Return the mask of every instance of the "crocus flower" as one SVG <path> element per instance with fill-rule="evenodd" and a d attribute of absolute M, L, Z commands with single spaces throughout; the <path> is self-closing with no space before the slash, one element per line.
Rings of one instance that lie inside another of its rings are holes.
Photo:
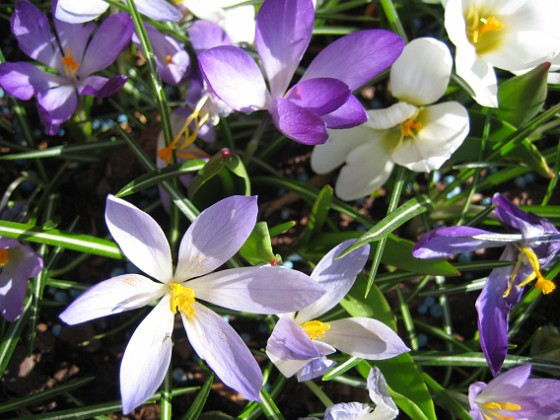
<path fill-rule="evenodd" d="M 470 415 L 476 420 L 508 419 L 527 420 L 554 420 L 560 418 L 560 381 L 552 379 L 530 379 L 531 365 L 525 365 L 510 370 L 496 377 L 487 384 L 483 382 L 477 382 L 470 385 L 469 390 Z"/>
<path fill-rule="evenodd" d="M 59 0 L 55 10 L 55 15 L 57 19 L 65 22 L 74 24 L 87 22 L 97 18 L 108 9 L 109 3 L 102 0 Z M 182 18 L 181 12 L 175 7 L 165 0 L 134 0 L 139 12 L 155 20 L 162 21 L 176 21 Z"/>
<path fill-rule="evenodd" d="M 234 255 L 250 234 L 256 222 L 257 210 L 256 197 L 233 196 L 222 200 L 202 212 L 190 226 L 184 235 L 179 246 L 177 266 L 173 269 L 170 246 L 162 229 L 150 216 L 123 200 L 109 195 L 105 216 L 110 233 L 131 262 L 156 281 L 140 274 L 126 274 L 101 282 L 77 298 L 60 316 L 63 321 L 71 325 L 145 306 L 154 300 L 161 299 L 134 332 L 124 353 L 120 371 L 120 387 L 124 413 L 128 413 L 152 395 L 163 381 L 170 362 L 175 313 L 179 312 L 186 332 L 193 349 L 210 367 L 224 383 L 252 400 L 259 400 L 259 392 L 262 385 L 262 374 L 256 361 L 242 339 L 222 317 L 202 304 L 201 300 L 234 310 L 265 314 L 296 310 L 319 298 L 323 293 L 320 286 L 301 273 L 277 266 L 265 266 L 229 269 L 211 274 Z"/>
<path fill-rule="evenodd" d="M 478 249 L 492 247 L 506 247 L 499 260 L 506 261 L 516 261 L 514 266 L 501 267 L 492 270 L 476 302 L 480 343 L 492 372 L 495 376 L 500 370 L 507 353 L 508 341 L 507 337 L 509 312 L 521 299 L 524 286 L 529 283 L 535 281 L 535 286 L 544 293 L 550 293 L 556 286 L 541 274 L 541 268 L 546 267 L 560 251 L 560 233 L 548 220 L 523 211 L 503 196 L 496 194 L 493 198 L 495 215 L 502 224 L 514 230 L 515 234 L 498 234 L 481 229 L 464 226 L 445 227 L 436 229 L 423 235 L 413 249 L 413 255 L 417 258 L 433 258 L 449 256 L 457 253 L 474 251 Z"/>
<path fill-rule="evenodd" d="M 311 0 L 265 0 L 258 14 L 256 22 L 256 46 L 261 63 L 268 80 L 269 89 L 258 65 L 248 53 L 237 47 L 223 46 L 210 49 L 199 55 L 199 62 L 204 78 L 215 94 L 236 111 L 249 112 L 261 109 L 268 110 L 276 127 L 286 136 L 303 144 L 315 144 L 324 143 L 328 137 L 327 128 L 346 128 L 363 123 L 367 119 L 364 108 L 351 92 L 361 86 L 391 65 L 401 52 L 403 44 L 402 39 L 393 33 L 382 30 L 369 30 L 356 32 L 339 39 L 322 50 L 312 62 L 298 83 L 288 89 L 291 80 L 309 44 L 314 24 L 314 9 Z"/>
<path fill-rule="evenodd" d="M 29 278 L 37 276 L 43 268 L 43 260 L 29 246 L 21 244 L 18 240 L 4 237 L 0 237 L 0 310 L 3 317 L 8 321 L 12 322 L 18 319 L 23 312 L 24 300 L 27 288 Z"/>
<path fill-rule="evenodd" d="M 467 110 L 459 102 L 451 101 L 430 105 L 440 99 L 448 86 L 452 67 L 452 59 L 448 47 L 443 43 L 432 38 L 418 38 L 406 45 L 401 55 L 391 68 L 390 79 L 393 95 L 400 101 L 387 109 L 368 111 L 369 121 L 360 126 L 344 130 L 329 130 L 329 139 L 326 144 L 315 146 L 311 158 L 311 166 L 314 171 L 321 174 L 329 172 L 343 164 L 335 186 L 336 195 L 344 200 L 353 200 L 370 194 L 382 186 L 389 177 L 396 163 L 416 172 L 428 172 L 439 168 L 462 143 L 469 131 L 469 120 Z"/>
<path fill-rule="evenodd" d="M 326 292 L 320 299 L 299 311 L 295 316 L 287 315 L 281 316 L 267 343 L 266 352 L 270 359 L 285 377 L 290 377 L 297 373 L 298 381 L 306 381 L 320 376 L 335 363 L 324 357 L 337 349 L 351 355 L 371 360 L 379 360 L 391 358 L 409 350 L 395 332 L 383 323 L 374 319 L 362 317 L 354 317 L 327 322 L 320 322 L 317 318 L 336 306 L 348 292 L 365 264 L 369 253 L 369 246 L 361 247 L 338 261 L 336 257 L 354 241 L 350 240 L 338 245 L 323 257 L 311 274 L 311 278 L 323 287 Z"/>
<path fill-rule="evenodd" d="M 451 41 L 456 47 L 455 61 L 457 74 L 473 89 L 475 101 L 484 106 L 498 107 L 497 90 L 497 80 L 494 67 L 509 71 L 527 69 L 546 61 L 559 51 L 560 28 L 557 23 L 557 18 L 560 14 L 560 3 L 555 0 L 521 0 L 517 1 L 499 0 L 447 0 L 445 7 L 445 27 Z"/>
<path fill-rule="evenodd" d="M 92 36 L 96 25 L 72 25 L 54 19 L 57 36 L 52 33 L 47 17 L 34 5 L 25 1 L 17 2 L 11 19 L 11 29 L 18 42 L 19 48 L 30 57 L 57 71 L 60 74 L 46 72 L 27 62 L 7 62 L 0 65 L 0 85 L 7 93 L 21 100 L 29 100 L 33 95 L 37 97 L 40 118 L 50 135 L 55 134 L 62 123 L 68 121 L 76 110 L 78 102 L 78 95 L 88 95 L 100 98 L 111 96 L 119 90 L 127 80 L 127 76 L 116 76 L 110 79 L 90 74 L 103 70 L 112 64 L 124 47 L 129 43 L 132 32 L 132 22 L 126 14 L 120 13 L 111 16 L 102 23 Z"/>
<path fill-rule="evenodd" d="M 145 22 L 145 27 L 152 46 L 157 67 L 162 80 L 168 84 L 176 86 L 182 83 L 186 78 L 190 69 L 190 57 L 184 48 L 177 40 L 170 36 L 163 34 L 150 24 Z M 135 32 L 132 36 L 132 41 L 140 47 L 140 42 Z"/>

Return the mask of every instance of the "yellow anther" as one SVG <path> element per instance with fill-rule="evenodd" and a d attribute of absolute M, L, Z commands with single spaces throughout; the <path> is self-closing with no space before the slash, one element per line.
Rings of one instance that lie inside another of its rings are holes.
<path fill-rule="evenodd" d="M 480 54 L 491 50 L 498 46 L 500 40 L 499 36 L 496 36 L 496 32 L 502 30 L 505 26 L 499 19 L 494 16 L 487 16 L 492 14 L 487 11 L 480 11 L 477 6 L 471 6 L 464 16 L 466 23 L 466 28 L 467 36 L 471 43 L 476 47 L 477 53 Z"/>
<path fill-rule="evenodd" d="M 486 33 L 503 29 L 504 25 L 499 20 L 492 16 L 491 17 L 485 18 L 481 18 L 480 20 L 482 24 L 478 31 L 478 37 L 482 36 Z"/>
<path fill-rule="evenodd" d="M 518 404 L 514 403 L 506 402 L 487 402 L 482 405 L 485 412 L 483 415 L 486 420 L 514 420 L 515 418 L 511 416 L 506 417 L 506 416 L 497 412 L 495 410 L 517 411 L 521 410 L 522 406 Z"/>
<path fill-rule="evenodd" d="M 514 284 L 517 275 L 520 268 L 523 263 L 528 263 L 534 271 L 531 274 L 515 287 L 522 287 L 530 283 L 536 279 L 535 286 L 545 294 L 550 293 L 555 290 L 556 286 L 551 280 L 545 279 L 540 270 L 540 264 L 538 258 L 532 249 L 525 247 L 519 247 L 519 255 L 508 281 L 508 286 L 503 295 L 504 299 L 508 296 Z"/>
<path fill-rule="evenodd" d="M 65 74 L 69 77 L 74 76 L 80 64 L 76 62 L 69 48 L 65 48 L 65 54 L 62 58 L 62 62 L 64 69 Z"/>
<path fill-rule="evenodd" d="M 300 324 L 302 328 L 311 339 L 320 339 L 324 337 L 326 332 L 331 328 L 330 324 L 326 323 L 317 320 L 313 320 Z"/>
<path fill-rule="evenodd" d="M 167 64 L 173 63 L 173 59 L 171 55 L 167 55 L 165 59 Z"/>
<path fill-rule="evenodd" d="M 401 128 L 402 136 L 405 137 L 411 137 L 415 138 L 418 134 L 421 129 L 422 129 L 422 125 L 420 122 L 416 121 L 417 115 L 413 116 L 415 117 L 409 119 L 401 124 Z"/>
<path fill-rule="evenodd" d="M 6 249 L 0 249 L 0 268 L 4 267 L 8 264 L 10 259 L 9 252 L 9 248 L 4 248 Z"/>
<path fill-rule="evenodd" d="M 546 279 L 538 279 L 535 285 L 536 288 L 540 290 L 544 294 L 548 294 L 554 291 L 556 287 L 555 283 L 550 280 Z"/>
<path fill-rule="evenodd" d="M 194 289 L 188 288 L 176 283 L 174 283 L 169 286 L 170 290 L 170 308 L 173 313 L 176 314 L 178 310 L 188 318 L 194 317 L 195 313 L 194 305 L 195 301 Z"/>

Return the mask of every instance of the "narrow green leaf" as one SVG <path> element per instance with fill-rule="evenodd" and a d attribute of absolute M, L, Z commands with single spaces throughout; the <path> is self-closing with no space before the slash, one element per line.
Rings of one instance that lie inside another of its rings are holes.
<path fill-rule="evenodd" d="M 242 257 L 248 261 L 250 265 L 269 264 L 276 260 L 275 259 L 271 243 L 268 227 L 266 222 L 258 222 L 249 237 L 239 251 Z"/>
<path fill-rule="evenodd" d="M 269 228 L 269 233 L 271 237 L 273 237 L 277 236 L 286 232 L 297 224 L 295 221 L 288 221 L 275 226 Z"/>
<path fill-rule="evenodd" d="M 465 420 L 472 420 L 471 416 L 461 404 L 447 392 L 447 390 L 443 387 L 434 379 L 429 375 L 423 372 L 422 376 L 427 385 L 431 388 L 442 401 L 442 405 L 446 408 L 450 410 L 454 415 L 460 419 Z"/>
<path fill-rule="evenodd" d="M 27 321 L 29 317 L 32 299 L 28 297 L 25 302 L 22 314 L 18 320 L 10 324 L 7 333 L 4 335 L 0 344 L 0 377 L 2 377 L 10 361 L 14 351 L 21 337 L 23 329 L 27 325 Z"/>
<path fill-rule="evenodd" d="M 191 405 L 189 409 L 182 418 L 184 420 L 196 419 L 199 418 L 202 411 L 210 393 L 211 389 L 214 380 L 214 376 L 215 375 L 211 374 L 202 387 Z"/>
<path fill-rule="evenodd" d="M 260 392 L 261 400 L 260 405 L 265 415 L 268 419 L 279 420 L 283 420 L 284 418 L 280 411 L 271 397 L 266 390 L 262 389 Z"/>
<path fill-rule="evenodd" d="M 358 364 L 362 359 L 354 356 L 350 356 L 345 362 L 335 365 L 332 369 L 328 370 L 322 378 L 323 381 L 329 381 L 343 374 Z"/>
<path fill-rule="evenodd" d="M 311 211 L 309 215 L 308 221 L 300 241 L 301 244 L 307 244 L 313 235 L 317 232 L 321 232 L 322 228 L 324 224 L 333 199 L 333 188 L 327 185 L 322 188 L 313 204 Z"/>
<path fill-rule="evenodd" d="M 245 166 L 241 160 L 238 155 L 232 155 L 231 158 L 226 160 L 226 166 L 230 171 L 243 180 L 245 187 L 244 195 L 248 196 L 251 195 L 251 184 L 250 179 Z"/>

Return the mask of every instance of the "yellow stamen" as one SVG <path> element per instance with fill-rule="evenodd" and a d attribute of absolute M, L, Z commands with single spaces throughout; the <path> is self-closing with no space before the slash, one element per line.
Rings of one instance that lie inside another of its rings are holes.
<path fill-rule="evenodd" d="M 194 305 L 195 301 L 194 289 L 188 288 L 176 283 L 169 285 L 171 298 L 170 301 L 170 308 L 173 313 L 176 314 L 178 310 L 188 318 L 194 317 L 195 313 Z"/>
<path fill-rule="evenodd" d="M 499 20 L 492 16 L 485 19 L 486 18 L 481 18 L 480 20 L 483 25 L 479 28 L 478 32 L 478 36 L 479 38 L 485 34 L 486 33 L 503 29 L 504 25 Z"/>
<path fill-rule="evenodd" d="M 518 411 L 522 409 L 521 405 L 515 403 L 505 402 L 487 402 L 482 405 L 484 411 L 487 411 L 483 415 L 486 420 L 514 420 L 515 418 L 511 416 L 507 417 L 506 416 L 495 411 L 496 410 Z"/>
<path fill-rule="evenodd" d="M 540 264 L 538 258 L 532 249 L 525 247 L 519 247 L 519 256 L 510 276 L 507 288 L 503 295 L 504 298 L 508 296 L 512 288 L 519 269 L 523 263 L 528 263 L 534 271 L 520 283 L 515 286 L 518 287 L 522 287 L 537 279 L 535 286 L 545 294 L 550 293 L 555 290 L 556 286 L 551 280 L 545 279 L 540 270 Z"/>
<path fill-rule="evenodd" d="M 414 116 L 403 123 L 401 124 L 401 128 L 402 136 L 405 137 L 411 137 L 415 138 L 418 134 L 421 129 L 422 129 L 422 125 L 420 122 L 416 121 L 417 115 Z"/>
<path fill-rule="evenodd" d="M 477 53 L 481 54 L 495 48 L 500 41 L 500 37 L 495 32 L 502 30 L 505 26 L 499 19 L 494 16 L 487 16 L 492 13 L 488 11 L 480 11 L 477 6 L 472 6 L 469 10 L 465 12 L 466 30 L 469 41 L 476 47 Z"/>
<path fill-rule="evenodd" d="M 9 262 L 9 248 L 4 248 L 6 249 L 0 249 L 0 268 L 5 267 Z"/>
<path fill-rule="evenodd" d="M 65 54 L 62 58 L 62 62 L 66 76 L 69 77 L 74 76 L 79 66 L 79 65 L 75 60 L 69 48 L 65 48 Z"/>
<path fill-rule="evenodd" d="M 173 59 L 171 55 L 167 55 L 165 59 L 168 64 L 173 63 Z"/>
<path fill-rule="evenodd" d="M 301 326 L 302 328 L 311 339 L 320 339 L 324 337 L 326 332 L 331 328 L 330 324 L 326 323 L 317 320 L 313 320 L 303 323 Z"/>

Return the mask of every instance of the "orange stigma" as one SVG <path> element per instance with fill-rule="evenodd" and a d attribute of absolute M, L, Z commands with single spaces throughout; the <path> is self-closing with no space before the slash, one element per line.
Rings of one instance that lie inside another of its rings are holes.
<path fill-rule="evenodd" d="M 69 48 L 65 48 L 65 54 L 62 58 L 62 62 L 66 76 L 71 77 L 75 75 L 79 66 L 79 65 L 75 60 Z"/>

